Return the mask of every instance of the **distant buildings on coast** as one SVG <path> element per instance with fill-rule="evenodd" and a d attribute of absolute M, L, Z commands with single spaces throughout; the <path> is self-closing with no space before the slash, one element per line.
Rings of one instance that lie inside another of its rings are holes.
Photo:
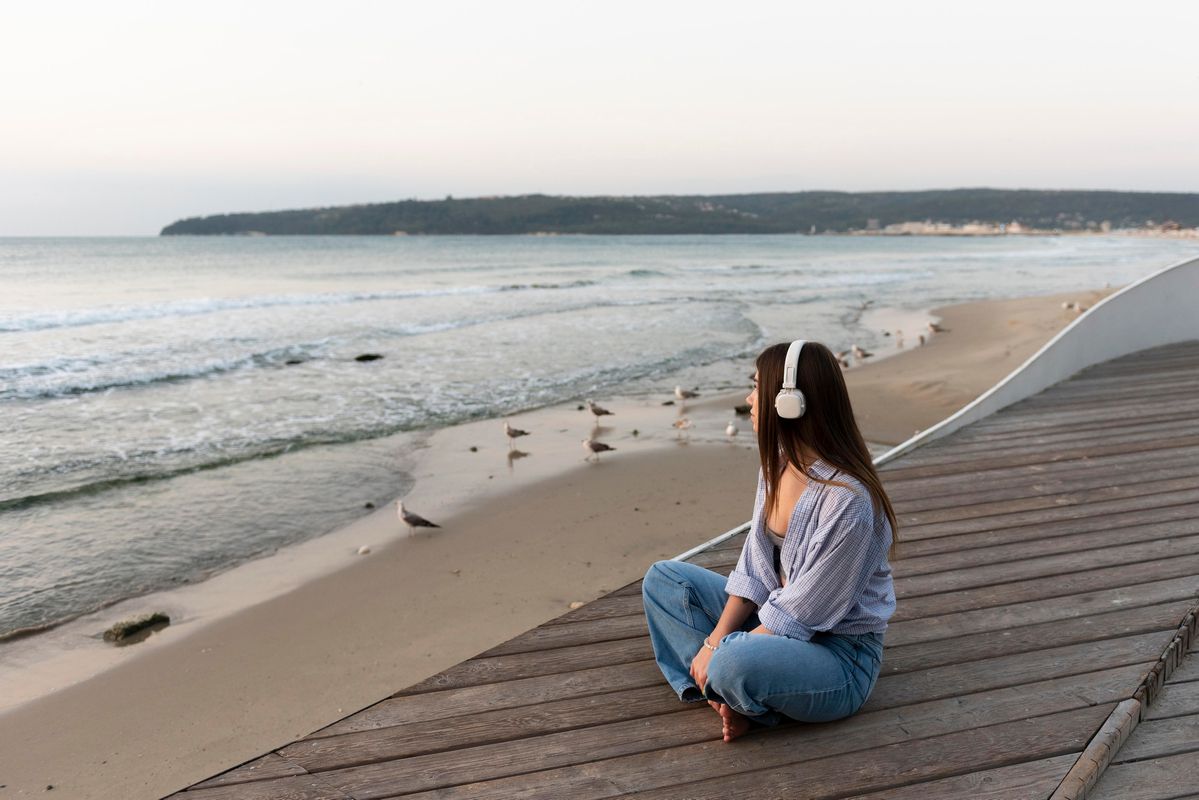
<path fill-rule="evenodd" d="M 1085 234 L 1138 236 L 1166 238 L 1199 239 L 1199 228 L 1185 228 L 1173 221 L 1158 223 L 1149 219 L 1142 227 L 1114 228 L 1110 221 L 1085 221 L 1075 218 L 1064 219 L 1059 227 L 1049 228 L 1036 228 L 1024 225 L 1017 221 L 1005 223 L 976 221 L 960 224 L 930 221 L 910 221 L 881 225 L 877 219 L 868 219 L 866 229 L 850 229 L 848 235 L 911 236 L 947 236 L 1074 235 Z"/>

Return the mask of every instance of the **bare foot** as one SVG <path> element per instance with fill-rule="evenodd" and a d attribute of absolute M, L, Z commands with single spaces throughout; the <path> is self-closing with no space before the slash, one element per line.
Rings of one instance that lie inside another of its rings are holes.
<path fill-rule="evenodd" d="M 730 742 L 746 733 L 750 727 L 750 722 L 748 718 L 734 710 L 726 704 L 720 704 L 717 710 L 721 716 L 723 725 L 722 730 L 724 742 Z"/>

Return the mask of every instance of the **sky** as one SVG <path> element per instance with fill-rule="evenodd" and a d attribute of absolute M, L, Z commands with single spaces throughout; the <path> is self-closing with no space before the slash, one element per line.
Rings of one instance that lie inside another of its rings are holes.
<path fill-rule="evenodd" d="M 1199 60 L 1194 54 L 1199 2 L 1046 1 L 993 3 L 860 0 L 856 2 L 533 2 L 405 2 L 216 0 L 200 3 L 62 1 L 5 5 L 0 48 L 0 235 L 151 235 L 178 218 L 208 214 L 427 198 L 523 194 L 657 194 L 824 190 L 873 191 L 971 187 L 1100 189 L 1199 192 Z"/>

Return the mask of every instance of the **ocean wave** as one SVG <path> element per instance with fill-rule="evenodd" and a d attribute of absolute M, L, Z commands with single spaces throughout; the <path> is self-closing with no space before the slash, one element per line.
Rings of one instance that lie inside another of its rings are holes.
<path fill-rule="evenodd" d="M 194 365 L 179 364 L 176 360 L 185 355 L 167 348 L 158 353 L 142 351 L 90 357 L 65 357 L 43 362 L 0 368 L 0 402 L 42 400 L 81 396 L 121 389 L 139 389 L 157 385 L 173 384 L 255 369 L 277 369 L 330 357 L 331 342 L 327 339 L 316 342 L 293 344 L 226 359 L 210 359 Z M 541 308 L 427 323 L 412 323 L 375 329 L 375 336 L 399 338 L 439 333 L 542 316 L 570 314 L 589 309 L 673 305 L 683 302 L 712 302 L 712 297 L 685 297 L 668 300 L 608 300 L 574 303 L 549 309 Z M 142 371 L 112 374 L 121 364 L 134 360 L 143 363 L 156 358 L 164 362 L 163 366 Z M 340 348 L 350 351 L 343 342 Z"/>
<path fill-rule="evenodd" d="M 0 400 L 36 400 L 78 396 L 117 389 L 134 388 L 192 380 L 253 368 L 278 368 L 312 360 L 318 357 L 324 342 L 290 345 L 223 360 L 211 360 L 192 366 L 177 366 L 126 375 L 93 375 L 89 378 L 87 373 L 126 360 L 130 355 L 84 358 L 65 358 L 36 364 L 0 368 Z"/>
<path fill-rule="evenodd" d="M 510 284 L 504 285 L 498 288 L 499 291 L 514 291 L 543 289 L 561 289 L 578 288 L 596 285 L 594 280 L 580 279 L 574 281 L 555 283 L 536 282 L 532 283 Z"/>
<path fill-rule="evenodd" d="M 404 291 L 355 292 L 299 295 L 268 295 L 239 298 L 204 298 L 154 305 L 90 308 L 0 317 L 0 332 L 22 332 L 179 317 L 199 316 L 229 311 L 278 307 L 335 305 L 352 303 L 417 299 L 539 289 L 564 289 L 593 285 L 593 281 L 581 280 L 561 283 L 510 284 L 497 286 L 470 286 L 440 289 Z"/>

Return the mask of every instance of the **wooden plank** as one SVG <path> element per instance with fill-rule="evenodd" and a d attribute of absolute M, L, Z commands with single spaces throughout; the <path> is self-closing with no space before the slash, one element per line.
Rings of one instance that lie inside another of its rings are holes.
<path fill-rule="evenodd" d="M 1183 800 L 1182 795 L 1192 795 L 1196 786 L 1196 756 L 1193 752 L 1131 764 L 1119 764 L 1111 766 L 1106 770 L 1093 792 L 1088 796 L 1088 800 Z"/>
<path fill-rule="evenodd" d="M 855 795 L 845 800 L 961 800 L 966 797 L 972 800 L 1046 800 L 1074 761 L 1077 754 L 1069 754 L 936 780 L 917 783 L 901 787 L 889 787 L 882 791 Z"/>
<path fill-rule="evenodd" d="M 1064 596 L 1123 586 L 1133 586 L 1144 582 L 1199 574 L 1199 556 L 1188 555 L 1130 564 L 1106 567 L 1056 576 L 1053 580 L 1038 578 L 938 594 L 912 597 L 898 603 L 892 621 L 897 622 L 925 617 Z"/>
<path fill-rule="evenodd" d="M 898 484 L 884 482 L 893 505 L 907 513 L 916 513 L 987 502 L 998 502 L 1025 494 L 1030 497 L 1103 488 L 1102 478 L 1111 484 L 1113 473 L 1121 474 L 1123 486 L 1175 478 L 1194 473 L 1199 466 L 1199 457 L 1189 452 L 1183 457 L 1174 452 L 1164 459 L 1150 453 L 1139 453 L 1137 458 L 1118 465 L 1107 459 L 1055 463 L 1042 468 L 1031 465 L 1019 472 L 1009 471 L 999 474 L 988 472 L 969 474 L 973 481 L 923 480 Z"/>
<path fill-rule="evenodd" d="M 1008 497 L 995 501 L 974 503 L 964 501 L 955 506 L 914 512 L 897 512 L 903 529 L 948 522 L 986 518 L 1005 518 L 1024 512 L 1072 506 L 1088 505 L 1125 498 L 1139 498 L 1192 490 L 1197 483 L 1193 477 L 1183 475 L 1173 478 L 1133 483 L 1121 483 L 1074 491 L 1040 494 L 1034 494 L 1011 491 Z"/>
<path fill-rule="evenodd" d="M 1171 538 L 1040 557 L 942 572 L 895 578 L 893 582 L 896 596 L 901 602 L 908 598 L 999 584 L 1036 577 L 1046 577 L 1118 565 L 1132 565 L 1137 563 L 1189 556 L 1199 554 L 1199 533 Z"/>
<path fill-rule="evenodd" d="M 894 577 L 904 577 L 948 571 L 977 566 L 1019 561 L 1031 558 L 1068 553 L 1075 553 L 1115 546 L 1154 541 L 1178 536 L 1199 534 L 1199 517 L 1186 520 L 1133 526 L 1003 544 L 988 547 L 898 559 L 893 566 Z"/>
<path fill-rule="evenodd" d="M 654 716 L 664 716 L 686 710 L 688 705 L 680 702 L 662 678 L 655 686 L 541 703 L 529 703 L 522 706 L 442 719 L 439 725 L 409 724 L 300 741 L 281 748 L 279 754 L 313 772 L 397 759 L 540 736 L 551 733 Z"/>
<path fill-rule="evenodd" d="M 1114 512 L 1102 517 L 1060 520 L 1039 525 L 1016 526 L 1006 529 L 957 534 L 929 539 L 908 539 L 906 530 L 900 529 L 900 540 L 897 546 L 900 560 L 932 554 L 1075 534 L 1119 529 L 1144 524 L 1163 522 L 1180 522 L 1199 518 L 1199 503 L 1183 503 L 1163 507 Z"/>
<path fill-rule="evenodd" d="M 1161 719 L 1173 717 L 1192 715 L 1199 715 L 1199 682 L 1194 681 L 1190 682 L 1174 683 L 1171 679 L 1163 688 L 1156 698 L 1153 705 L 1146 712 L 1145 719 Z"/>
<path fill-rule="evenodd" d="M 1199 456 L 1189 456 L 1185 459 L 1158 459 L 1147 457 L 1139 464 L 1112 466 L 1105 458 L 1086 463 L 1076 462 L 1054 465 L 1054 470 L 1031 471 L 1022 475 L 998 477 L 979 483 L 979 476 L 972 476 L 973 481 L 953 486 L 925 484 L 905 484 L 905 491 L 892 491 L 888 486 L 888 495 L 894 506 L 905 514 L 911 514 L 939 510 L 962 504 L 997 502 L 1017 496 L 1036 497 L 1096 489 L 1111 484 L 1113 472 L 1129 470 L 1124 476 L 1124 486 L 1199 474 Z"/>
<path fill-rule="evenodd" d="M 1157 657 L 1175 632 L 1171 630 L 1045 649 L 1029 653 L 996 657 L 937 667 L 918 672 L 909 672 L 880 678 L 863 709 L 869 711 L 900 706 L 973 692 L 1018 685 L 1033 681 L 1144 662 Z"/>
<path fill-rule="evenodd" d="M 1157 440 L 1146 442 L 1128 442 L 1105 446 L 1095 446 L 1083 448 L 1065 448 L 1049 453 L 1035 453 L 1024 455 L 974 459 L 970 461 L 970 469 L 974 471 L 996 470 L 1029 465 L 1076 461 L 1086 458 L 1099 458 L 1113 455 L 1151 451 L 1165 451 L 1181 447 L 1192 447 L 1199 443 L 1199 435 L 1179 436 L 1169 440 Z M 904 480 L 955 473 L 962 470 L 961 463 L 946 463 L 908 466 L 897 466 L 887 470 L 887 478 Z"/>
<path fill-rule="evenodd" d="M 1170 429 L 1183 420 L 1194 416 L 1174 414 L 1168 405 L 1162 405 L 1157 411 L 1143 414 L 1125 415 L 1122 419 L 1109 421 L 1087 419 L 1066 422 L 1062 421 L 1050 426 L 1035 426 L 1024 424 L 1035 417 L 1009 419 L 1006 423 L 998 423 L 990 427 L 968 427 L 934 443 L 943 454 L 971 452 L 984 452 L 978 445 L 992 445 L 1002 447 L 1031 443 L 1044 437 L 1045 444 L 1067 441 L 1061 437 L 1078 436 L 1086 439 L 1106 425 L 1112 425 L 1114 430 L 1125 432 L 1141 429 L 1148 433 L 1157 428 Z M 936 452 L 930 450 L 928 456 L 936 456 Z M 923 463 L 932 463 L 931 459 Z"/>
<path fill-rule="evenodd" d="M 539 626 L 515 637 L 483 653 L 478 657 L 488 657 L 614 640 L 649 635 L 644 614 L 604 618 L 550 626 Z"/>
<path fill-rule="evenodd" d="M 453 776 L 445 776 L 439 792 L 414 796 L 487 798 L 528 797 L 569 797 L 581 800 L 636 788 L 665 786 L 699 777 L 716 777 L 743 763 L 760 768 L 875 748 L 879 742 L 911 742 L 978 727 L 981 719 L 1021 720 L 1037 712 L 1031 704 L 1041 695 L 1021 696 L 1019 692 L 1008 692 L 999 707 L 961 698 L 924 707 L 873 715 L 862 714 L 843 721 L 819 725 L 788 725 L 754 734 L 737 743 L 737 751 L 720 741 L 718 722 L 709 708 L 697 708 L 670 717 L 672 724 L 693 726 L 698 740 L 687 746 L 646 747 L 642 751 L 602 761 L 577 755 L 589 742 L 576 744 L 576 763 L 550 769 L 537 748 L 530 749 L 530 760 L 522 760 L 509 770 L 528 773 L 503 777 L 494 774 L 489 780 L 461 783 L 462 773 L 452 764 Z M 349 781 L 338 783 L 356 797 L 377 797 L 404 785 L 405 775 L 384 772 L 386 765 L 380 765 L 373 783 L 361 779 L 365 776 L 356 772 Z M 1074 724 L 1093 719 L 1095 728 L 1115 702 L 1079 708 L 1079 703 L 1088 701 L 1070 697 L 1067 681 L 1056 686 L 1056 699 L 1046 699 L 1047 704 L 1073 703 Z M 495 765 L 501 768 L 515 760 L 513 752 L 505 752 Z M 622 730 L 606 731 L 607 738 L 622 737 Z M 552 747 L 547 753 L 556 757 L 559 747 Z M 1082 682 L 1076 682 L 1078 689 L 1085 692 Z M 466 765 L 480 763 L 467 758 Z"/>
<path fill-rule="evenodd" d="M 897 647 L 888 647 L 885 653 L 881 675 L 891 675 L 984 658 L 1033 652 L 1051 647 L 1082 643 L 1165 630 L 1177 624 L 1192 606 L 1192 599 L 1022 627 L 996 632 L 980 632 L 959 637 Z"/>
<path fill-rule="evenodd" d="M 643 687 L 665 685 L 663 676 L 653 659 L 643 661 L 603 666 L 504 682 L 412 694 L 399 694 L 323 728 L 305 738 L 313 738 L 398 725 L 421 724 L 459 715 L 475 714 L 491 710 L 515 708 L 537 702 L 544 702 L 619 690 L 633 690 Z"/>
<path fill-rule="evenodd" d="M 1148 442 L 1167 440 L 1177 435 L 1185 435 L 1195 430 L 1196 417 L 1172 415 L 1154 421 L 1131 417 L 1092 420 L 1067 427 L 1039 428 L 976 442 L 949 440 L 943 446 L 930 451 L 921 464 L 968 463 L 978 457 L 1005 457 L 1050 452 L 1064 447 L 1081 448 L 1111 443 Z"/>
<path fill-rule="evenodd" d="M 1169 491 L 1110 500 L 1098 500 L 1081 505 L 1073 503 L 1056 508 L 1034 510 L 1007 514 L 1002 513 L 979 517 L 918 525 L 907 524 L 900 516 L 900 536 L 907 540 L 933 538 L 944 536 L 1033 525 L 1044 526 L 1070 520 L 1090 520 L 1099 523 L 1110 514 L 1199 502 L 1199 489 Z"/>
<path fill-rule="evenodd" d="M 1187 392 L 1193 392 L 1199 385 L 1194 373 L 1184 373 L 1164 374 L 1153 380 L 1151 388 L 1147 386 L 1141 375 L 1101 378 L 1090 381 L 1070 381 L 1059 384 L 1022 401 L 1021 412 L 1026 413 L 1044 408 L 1051 408 L 1082 402 L 1101 404 L 1107 398 L 1125 400 L 1139 396 L 1144 398 L 1149 391 L 1155 399 L 1164 396 L 1185 396 Z"/>
<path fill-rule="evenodd" d="M 1062 452 L 1073 454 L 1070 461 L 1166 447 L 1173 436 L 1185 436 L 1194 431 L 1194 412 L 1180 413 L 1172 409 L 1157 414 L 1145 416 L 1130 414 L 1105 418 L 1095 413 L 1084 416 L 1079 412 L 1072 418 L 1049 423 L 1042 415 L 1013 421 L 1007 427 L 989 429 L 992 438 L 974 442 L 964 441 L 953 435 L 903 457 L 892 469 L 902 476 L 909 470 L 927 470 L 939 467 L 938 474 L 951 465 L 961 469 L 979 461 L 990 462 L 999 460 L 1041 463 Z M 1112 432 L 1114 444 L 1122 445 L 1119 449 L 1108 451 L 1102 435 L 1104 428 Z M 1143 442 L 1145 447 L 1128 446 Z M 1139 424 L 1152 427 L 1138 430 Z"/>
<path fill-rule="evenodd" d="M 691 708 L 675 713 L 601 725 L 521 739 L 321 772 L 323 778 L 357 800 L 365 800 L 418 792 L 541 769 L 608 759 L 658 748 L 676 747 L 708 740 L 713 737 L 712 709 Z M 698 724 L 702 712 L 703 724 Z"/>
<path fill-rule="evenodd" d="M 196 789 L 223 786 L 253 781 L 307 774 L 304 769 L 277 754 L 272 752 L 227 771 L 209 779 L 193 785 L 189 789 Z"/>
<path fill-rule="evenodd" d="M 863 753 L 853 753 L 821 759 L 798 767 L 791 765 L 766 769 L 753 769 L 698 782 L 693 782 L 630 795 L 641 800 L 667 800 L 671 798 L 726 800 L 730 797 L 767 791 L 780 797 L 837 797 L 851 791 L 880 790 L 891 786 L 944 777 L 1077 752 L 1112 708 L 1104 706 L 980 728 L 913 742 L 888 744 Z"/>
<path fill-rule="evenodd" d="M 400 694 L 409 694 L 512 680 L 577 670 L 600 664 L 613 664 L 641 661 L 654 656 L 647 636 L 579 646 L 558 648 L 550 651 L 521 653 L 510 655 L 470 659 L 403 690 Z"/>
<path fill-rule="evenodd" d="M 640 593 L 633 595 L 614 595 L 610 594 L 586 604 L 578 609 L 574 609 L 570 613 L 546 622 L 545 626 L 572 624 L 577 621 L 585 621 L 643 613 L 643 601 Z"/>
<path fill-rule="evenodd" d="M 981 633 L 995 632 L 1017 627 L 1072 619 L 1124 609 L 1175 601 L 1192 600 L 1199 595 L 1199 575 L 1188 575 L 1183 577 L 1029 602 L 890 623 L 885 634 L 887 648 Z M 1199 679 L 1199 668 L 1195 668 L 1195 679 Z"/>
<path fill-rule="evenodd" d="M 897 496 L 926 485 L 949 489 L 960 486 L 969 486 L 974 474 L 986 475 L 988 481 L 1020 483 L 1024 476 L 1060 474 L 1108 465 L 1119 467 L 1143 466 L 1153 463 L 1155 459 L 1168 459 L 1180 463 L 1189 463 L 1195 458 L 1196 446 L 1191 445 L 1157 450 L 1136 450 L 1128 452 L 1110 454 L 1097 458 L 1082 458 L 1065 461 L 1056 461 L 1045 464 L 1036 462 L 997 468 L 985 468 L 967 472 L 959 471 L 905 478 L 900 471 L 906 457 L 883 465 L 877 469 L 884 482 Z M 937 447 L 936 442 L 926 447 Z"/>
<path fill-rule="evenodd" d="M 1192 753 L 1193 763 L 1199 765 L 1199 735 L 1199 714 L 1144 721 L 1138 725 L 1134 733 L 1116 755 L 1115 763 L 1125 763 L 1173 755 L 1181 753 Z"/>
<path fill-rule="evenodd" d="M 1194 681 L 1199 681 L 1199 656 L 1193 648 L 1170 676 L 1169 683 L 1172 684 Z"/>
<path fill-rule="evenodd" d="M 329 785 L 322 776 L 302 775 L 199 789 L 186 790 L 169 796 L 166 800 L 356 800 L 344 792 Z"/>

